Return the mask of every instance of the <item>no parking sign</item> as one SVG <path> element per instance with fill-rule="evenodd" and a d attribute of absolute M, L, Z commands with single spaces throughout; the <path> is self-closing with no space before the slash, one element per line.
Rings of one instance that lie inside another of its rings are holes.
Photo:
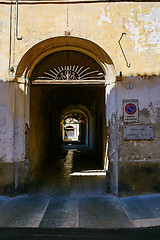
<path fill-rule="evenodd" d="M 123 101 L 123 108 L 124 118 L 124 122 L 138 122 L 138 99 L 126 99 L 124 100 Z"/>

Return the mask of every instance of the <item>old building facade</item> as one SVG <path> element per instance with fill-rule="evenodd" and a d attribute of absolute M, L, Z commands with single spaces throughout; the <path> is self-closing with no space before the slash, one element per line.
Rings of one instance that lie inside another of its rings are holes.
<path fill-rule="evenodd" d="M 37 1 L 24 0 L 18 1 L 3 0 L 0 4 L 0 39 L 1 45 L 0 64 L 0 188 L 2 194 L 9 189 L 23 189 L 25 185 L 34 175 L 39 166 L 47 157 L 48 153 L 55 153 L 61 145 L 62 135 L 61 124 L 68 114 L 72 117 L 76 115 L 82 120 L 82 142 L 99 153 L 105 170 L 107 170 L 107 179 L 106 190 L 114 194 L 123 193 L 128 194 L 158 192 L 160 188 L 160 90 L 160 2 L 89 1 L 63 0 Z"/>

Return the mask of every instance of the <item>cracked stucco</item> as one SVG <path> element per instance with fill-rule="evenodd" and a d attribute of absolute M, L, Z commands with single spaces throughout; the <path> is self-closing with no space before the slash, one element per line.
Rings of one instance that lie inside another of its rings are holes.
<path fill-rule="evenodd" d="M 110 4 L 105 8 L 101 8 L 101 13 L 99 17 L 99 19 L 97 23 L 97 26 L 101 26 L 105 23 L 115 27 L 115 25 L 117 17 L 120 17 L 119 22 L 123 21 L 124 26 L 125 30 L 131 41 L 132 42 L 134 42 L 134 49 L 139 52 L 146 51 L 149 45 L 151 49 L 157 50 L 156 51 L 159 55 L 160 53 L 160 7 L 148 7 L 143 4 L 139 5 L 135 4 L 131 5 L 129 5 L 129 8 L 127 7 L 122 10 L 122 4 L 119 8 L 115 8 L 115 4 Z"/>
<path fill-rule="evenodd" d="M 141 6 L 137 7 L 139 8 L 132 8 L 129 13 L 130 17 L 127 20 L 125 24 L 126 29 L 129 31 L 130 35 L 130 39 L 135 42 L 135 49 L 138 51 L 143 51 L 147 50 L 149 44 L 152 49 L 155 49 L 160 55 L 160 7 L 155 7 L 151 8 L 149 13 L 145 14 L 143 13 L 146 12 L 142 10 Z"/>
<path fill-rule="evenodd" d="M 110 12 L 109 13 L 110 8 L 108 4 L 107 11 L 107 17 L 105 14 L 105 10 L 102 8 L 101 7 L 102 13 L 100 14 L 100 18 L 97 25 L 98 26 L 102 25 L 103 22 L 106 22 L 111 23 Z"/>

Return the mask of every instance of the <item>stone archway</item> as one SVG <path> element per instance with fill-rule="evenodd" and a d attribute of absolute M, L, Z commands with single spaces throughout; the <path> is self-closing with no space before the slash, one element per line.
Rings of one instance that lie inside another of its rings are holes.
<path fill-rule="evenodd" d="M 53 53 L 65 50 L 79 51 L 77 52 L 83 53 L 92 58 L 103 68 L 106 73 L 108 72 L 107 77 L 106 79 L 107 83 L 114 83 L 116 74 L 114 65 L 111 59 L 107 53 L 99 46 L 93 42 L 90 41 L 85 39 L 74 37 L 57 37 L 49 39 L 48 39 L 41 42 L 35 45 L 30 49 L 25 54 L 20 61 L 17 68 L 16 75 L 17 78 L 24 76 L 29 79 L 31 75 L 33 70 L 38 63 L 47 56 Z"/>
<path fill-rule="evenodd" d="M 104 74 L 104 78 L 105 82 L 103 84 L 104 88 L 100 91 L 100 95 L 104 96 L 105 111 L 102 112 L 105 116 L 105 121 L 108 128 L 104 127 L 104 135 L 107 136 L 109 131 L 110 139 L 107 137 L 108 144 L 106 146 L 110 145 L 109 150 L 106 148 L 103 155 L 105 162 L 109 155 L 111 168 L 110 175 L 110 189 L 112 193 L 117 194 L 118 190 L 118 141 L 117 134 L 118 136 L 117 121 L 117 109 L 115 87 L 115 70 L 114 65 L 111 59 L 105 51 L 100 47 L 96 44 L 88 40 L 74 37 L 56 37 L 41 42 L 31 48 L 22 58 L 19 64 L 17 69 L 16 74 L 17 79 L 23 76 L 26 82 L 33 78 L 34 74 L 43 61 L 49 57 L 61 52 L 69 51 L 78 53 L 86 56 L 94 61 Z M 49 85 L 44 88 L 41 86 L 39 89 L 41 88 L 44 99 L 41 98 L 38 104 L 43 105 L 43 109 L 46 110 L 46 106 L 47 98 L 52 98 L 50 97 L 59 93 L 57 89 L 61 89 L 61 95 L 64 91 L 64 87 L 62 86 L 58 88 L 55 86 L 48 89 Z M 29 111 L 25 116 L 29 116 L 30 109 L 29 110 L 30 102 L 29 95 L 27 95 L 26 104 L 27 104 L 26 111 Z M 88 86 L 92 97 L 95 93 L 98 95 L 99 90 L 94 91 L 92 86 Z M 33 162 L 33 169 L 37 167 L 37 162 L 34 166 Z M 38 87 L 37 90 L 37 99 L 39 96 Z M 89 106 L 89 112 L 94 110 Z M 98 120 L 100 126 L 103 120 Z M 69 98 L 67 104 L 72 103 Z M 30 127 L 30 121 L 28 118 L 28 123 Z M 87 89 L 86 91 L 86 100 L 87 98 Z M 99 135 L 103 135 L 102 131 Z M 37 160 L 40 156 L 36 156 Z M 58 100 L 58 97 L 53 100 Z M 103 118 L 102 113 L 100 118 Z M 28 85 L 28 91 L 30 88 Z M 89 104 L 86 101 L 85 104 Z M 105 110 L 107 105 L 107 111 Z M 35 101 L 35 106 L 37 104 Z M 46 141 L 46 146 L 48 144 Z M 82 86 L 78 89 L 82 88 Z M 83 104 L 83 100 L 81 103 Z M 69 84 L 68 87 L 69 90 Z M 57 127 L 58 130 L 58 124 Z"/>

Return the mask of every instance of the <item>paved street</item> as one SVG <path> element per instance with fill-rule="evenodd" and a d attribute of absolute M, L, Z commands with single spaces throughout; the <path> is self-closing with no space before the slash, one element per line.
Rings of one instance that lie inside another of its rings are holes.
<path fill-rule="evenodd" d="M 106 194 L 106 177 L 105 173 L 100 167 L 99 161 L 97 161 L 97 157 L 93 152 L 82 146 L 67 146 L 67 149 L 53 161 L 43 166 L 36 177 L 37 181 L 33 185 L 29 193 L 25 195 L 20 195 L 10 198 L 11 197 L 0 196 L 0 227 L 10 227 L 61 228 L 96 228 L 100 229 L 123 228 L 132 228 L 141 227 L 160 226 L 160 194 L 149 195 L 118 198 L 112 195 Z"/>
<path fill-rule="evenodd" d="M 34 193 L 36 194 L 31 194 L 23 195 L 12 198 L 0 197 L 0 201 L 1 205 L 0 210 L 0 227 L 30 227 L 53 228 L 120 228 L 133 227 L 133 225 L 125 211 L 121 202 L 118 198 L 110 195 L 96 195 L 83 194 L 74 194 L 63 196 L 57 194 L 57 196 L 45 195 L 47 194 Z"/>
<path fill-rule="evenodd" d="M 54 197 L 49 195 L 39 194 L 29 194 L 25 195 L 22 195 L 12 198 L 0 196 L 0 227 L 23 227 L 56 228 L 96 228 L 100 229 L 123 228 L 149 227 L 150 226 L 160 226 L 160 194 L 120 198 L 110 195 L 92 196 L 84 195 L 56 196 Z"/>
<path fill-rule="evenodd" d="M 65 157 L 61 156 L 53 167 L 51 164 L 46 170 L 44 167 L 43 172 L 39 173 L 39 183 L 36 183 L 28 194 L 20 195 L 13 197 L 0 196 L 0 239 L 31 239 L 53 239 L 51 237 L 58 239 L 121 239 L 123 234 L 123 239 L 150 239 L 151 235 L 156 237 L 160 235 L 160 229 L 154 226 L 160 226 L 160 194 L 146 195 L 118 198 L 112 195 L 106 194 L 106 180 L 105 171 L 98 169 L 94 170 L 96 165 L 96 161 L 94 162 L 92 157 L 92 162 L 88 161 L 86 163 L 85 158 L 79 158 L 80 151 L 75 153 L 73 149 L 68 151 Z M 136 233 L 143 238 L 132 238 Z M 143 227 L 151 227 L 146 229 Z M 83 164 L 83 169 L 80 168 Z M 117 235 L 114 234 L 116 230 Z"/>
<path fill-rule="evenodd" d="M 48 195 L 40 194 L 27 194 L 11 198 L 0 196 L 0 239 L 3 240 L 17 239 L 15 240 L 54 239 L 110 239 L 114 240 L 127 239 L 159 239 L 160 233 L 160 227 L 152 227 L 155 226 L 160 226 L 160 194 L 120 198 L 117 198 L 111 195 L 93 196 L 60 196 L 52 197 Z M 150 228 L 141 228 L 150 226 Z"/>

